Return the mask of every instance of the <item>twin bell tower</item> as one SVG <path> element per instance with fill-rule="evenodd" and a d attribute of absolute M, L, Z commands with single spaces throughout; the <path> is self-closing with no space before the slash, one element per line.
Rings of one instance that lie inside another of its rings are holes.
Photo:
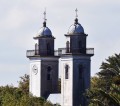
<path fill-rule="evenodd" d="M 32 37 L 39 42 L 35 44 L 35 49 L 33 50 L 27 50 L 27 58 L 29 58 L 30 62 L 30 81 L 29 90 L 32 95 L 38 97 L 44 97 L 46 100 L 50 94 L 58 93 L 58 73 L 62 74 L 61 75 L 61 105 L 64 106 L 88 106 L 88 102 L 84 94 L 86 89 L 90 88 L 90 72 L 91 58 L 94 54 L 94 48 L 87 48 L 86 45 L 86 40 L 88 35 L 84 33 L 84 29 L 78 21 L 77 8 L 76 11 L 76 17 L 74 22 L 70 27 L 67 34 L 65 34 L 66 39 L 66 43 L 64 48 L 58 48 L 58 50 L 54 50 L 54 42 L 55 38 L 52 34 L 51 30 L 47 27 L 46 22 L 46 12 L 44 12 L 44 19 L 43 26 L 39 31 L 35 37 Z"/>

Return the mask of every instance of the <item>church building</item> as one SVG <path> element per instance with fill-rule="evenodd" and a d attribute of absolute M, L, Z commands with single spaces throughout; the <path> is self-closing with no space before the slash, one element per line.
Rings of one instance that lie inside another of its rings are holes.
<path fill-rule="evenodd" d="M 73 24 L 69 27 L 68 33 L 64 35 L 66 38 L 66 42 L 65 47 L 61 48 L 58 48 L 58 50 L 54 50 L 54 42 L 55 38 L 52 34 L 51 30 L 47 27 L 46 22 L 46 12 L 44 12 L 44 19 L 43 26 L 39 31 L 33 38 L 39 42 L 35 44 L 35 49 L 33 50 L 27 50 L 27 58 L 29 58 L 30 62 L 30 81 L 29 90 L 32 95 L 38 97 L 43 97 L 47 99 L 51 93 L 52 94 L 58 93 L 58 74 L 60 71 L 61 75 L 61 106 L 88 106 L 88 102 L 87 99 L 84 94 L 86 89 L 90 88 L 90 74 L 91 58 L 94 54 L 94 48 L 87 48 L 86 41 L 87 43 L 87 34 L 85 34 L 84 29 L 78 21 L 77 8 L 76 10 L 76 17 Z"/>

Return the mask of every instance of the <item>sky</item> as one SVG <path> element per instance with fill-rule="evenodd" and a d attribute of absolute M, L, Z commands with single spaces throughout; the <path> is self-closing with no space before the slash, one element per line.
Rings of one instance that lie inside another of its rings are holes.
<path fill-rule="evenodd" d="M 29 74 L 29 60 L 26 56 L 26 50 L 30 50 L 34 49 L 34 46 L 35 42 L 33 38 L 42 26 L 43 20 L 43 13 L 46 7 L 47 26 L 51 29 L 53 35 L 56 39 L 55 40 L 55 49 L 62 47 L 64 47 L 66 40 L 64 35 L 68 32 L 69 27 L 74 23 L 75 15 L 75 10 L 77 7 L 78 11 L 78 16 L 79 22 L 83 27 L 86 34 L 88 34 L 87 41 L 87 47 L 93 47 L 95 50 L 95 55 L 92 57 L 91 62 L 91 75 L 93 76 L 98 72 L 101 70 L 99 68 L 101 64 L 108 56 L 114 55 L 114 53 L 119 53 L 120 51 L 120 0 L 9 0 L 11 1 L 5 0 L 0 0 L 0 86 L 11 85 L 17 86 L 20 79 L 19 77 L 24 75 L 25 74 Z"/>

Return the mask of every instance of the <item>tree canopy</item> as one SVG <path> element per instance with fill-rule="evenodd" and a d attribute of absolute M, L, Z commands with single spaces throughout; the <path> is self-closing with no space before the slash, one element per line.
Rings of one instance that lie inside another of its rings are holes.
<path fill-rule="evenodd" d="M 53 104 L 49 101 L 47 101 L 43 98 L 37 97 L 33 97 L 33 96 L 29 94 L 29 75 L 25 74 L 24 76 L 20 77 L 20 81 L 18 81 L 19 86 L 17 87 L 10 86 L 8 85 L 3 87 L 2 85 L 0 88 L 0 106 L 53 106 Z"/>
<path fill-rule="evenodd" d="M 88 98 L 90 98 L 87 100 L 90 100 L 90 106 L 120 106 L 120 54 L 116 54 L 112 56 L 107 57 L 109 58 L 104 61 L 106 62 L 102 62 L 101 66 L 100 67 L 101 71 L 97 73 L 97 76 L 94 76 L 91 80 L 91 88 L 87 93 Z"/>

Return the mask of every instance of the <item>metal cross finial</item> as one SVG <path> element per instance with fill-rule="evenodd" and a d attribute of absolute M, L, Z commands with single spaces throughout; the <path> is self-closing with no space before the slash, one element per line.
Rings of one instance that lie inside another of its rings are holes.
<path fill-rule="evenodd" d="M 76 11 L 76 19 L 78 16 L 77 11 L 78 13 L 77 7 L 75 11 Z"/>
<path fill-rule="evenodd" d="M 46 22 L 47 18 L 46 20 L 46 8 L 43 14 L 44 14 L 44 22 Z"/>

